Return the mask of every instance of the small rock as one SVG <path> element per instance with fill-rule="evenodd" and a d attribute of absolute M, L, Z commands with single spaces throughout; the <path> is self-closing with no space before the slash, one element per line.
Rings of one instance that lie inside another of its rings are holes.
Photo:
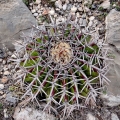
<path fill-rule="evenodd" d="M 2 62 L 2 59 L 0 57 L 0 62 Z"/>
<path fill-rule="evenodd" d="M 4 111 L 4 118 L 8 118 L 7 109 L 4 109 L 3 113 Z"/>
<path fill-rule="evenodd" d="M 92 26 L 93 24 L 93 22 L 91 20 L 88 24 L 88 26 Z"/>
<path fill-rule="evenodd" d="M 86 5 L 87 4 L 91 5 L 92 4 L 92 0 L 84 0 L 84 4 Z"/>
<path fill-rule="evenodd" d="M 0 99 L 6 98 L 6 94 L 2 94 L 4 95 L 0 96 Z"/>
<path fill-rule="evenodd" d="M 70 20 L 73 21 L 76 19 L 76 15 L 71 15 L 71 16 Z"/>
<path fill-rule="evenodd" d="M 93 9 L 95 9 L 96 7 L 93 3 L 91 7 Z"/>
<path fill-rule="evenodd" d="M 83 14 L 82 17 L 84 20 L 86 18 L 86 14 Z"/>
<path fill-rule="evenodd" d="M 50 15 L 54 15 L 55 13 L 55 11 L 53 7 L 49 12 Z"/>
<path fill-rule="evenodd" d="M 81 12 L 84 10 L 82 9 L 84 8 L 80 7 L 77 9 Z"/>
<path fill-rule="evenodd" d="M 92 16 L 88 19 L 91 21 L 92 21 L 96 18 L 93 16 Z"/>
<path fill-rule="evenodd" d="M 87 22 L 86 19 L 83 19 L 82 27 L 83 26 L 87 26 Z"/>
<path fill-rule="evenodd" d="M 10 75 L 10 72 L 9 71 L 5 71 L 4 74 L 5 76 Z"/>
<path fill-rule="evenodd" d="M 90 113 L 88 113 L 87 116 L 87 120 L 96 120 L 96 118 Z"/>
<path fill-rule="evenodd" d="M 67 4 L 64 4 L 63 6 L 63 10 L 66 10 L 67 8 Z"/>
<path fill-rule="evenodd" d="M 13 58 L 17 58 L 15 54 L 14 54 L 10 57 Z"/>
<path fill-rule="evenodd" d="M 3 60 L 2 64 L 3 63 L 4 66 L 6 64 L 6 60 Z"/>
<path fill-rule="evenodd" d="M 78 13 L 77 11 L 76 15 L 79 19 L 80 16 L 79 11 Z"/>
<path fill-rule="evenodd" d="M 73 5 L 69 4 L 68 3 L 67 8 L 68 11 L 71 10 L 72 6 Z"/>
<path fill-rule="evenodd" d="M 31 12 L 34 13 L 37 11 L 34 9 L 32 9 Z"/>
<path fill-rule="evenodd" d="M 71 9 L 71 12 L 74 13 L 77 11 L 77 7 L 73 6 Z"/>
<path fill-rule="evenodd" d="M 89 12 L 91 10 L 87 7 L 83 8 L 85 9 L 85 12 Z"/>
<path fill-rule="evenodd" d="M 37 17 L 38 15 L 38 13 L 34 13 L 34 16 Z"/>
<path fill-rule="evenodd" d="M 68 4 L 69 4 L 69 0 L 66 0 L 65 3 Z"/>
<path fill-rule="evenodd" d="M 4 84 L 0 84 L 0 90 L 4 89 Z"/>
<path fill-rule="evenodd" d="M 45 9 L 44 10 L 42 13 L 42 15 L 47 15 L 49 12 L 49 10 Z"/>
<path fill-rule="evenodd" d="M 41 2 L 41 0 L 36 0 L 35 3 L 36 4 L 40 4 Z"/>
<path fill-rule="evenodd" d="M 10 102 L 14 104 L 17 102 L 17 98 L 13 97 L 12 93 L 8 93 L 6 96 L 5 100 L 8 102 Z"/>
<path fill-rule="evenodd" d="M 116 96 L 104 94 L 102 94 L 101 97 L 103 100 L 105 105 L 107 105 L 111 107 L 117 106 L 120 105 L 120 96 Z"/>
<path fill-rule="evenodd" d="M 62 9 L 62 4 L 61 0 L 57 0 L 55 3 L 55 6 L 61 9 Z"/>
<path fill-rule="evenodd" d="M 77 2 L 82 2 L 82 0 L 77 0 Z"/>
<path fill-rule="evenodd" d="M 36 12 L 41 13 L 41 11 L 39 10 Z"/>
<path fill-rule="evenodd" d="M 111 116 L 111 120 L 119 120 L 118 116 L 116 114 L 112 113 Z"/>
<path fill-rule="evenodd" d="M 0 91 L 0 93 L 2 96 L 4 92 L 2 91 Z"/>
<path fill-rule="evenodd" d="M 8 79 L 5 75 L 1 80 L 1 84 L 2 82 L 3 84 L 7 83 Z"/>
<path fill-rule="evenodd" d="M 81 17 L 79 20 L 80 25 L 82 25 L 83 21 L 83 19 Z"/>
<path fill-rule="evenodd" d="M 31 6 L 34 4 L 32 3 L 28 4 Z"/>
<path fill-rule="evenodd" d="M 106 0 L 99 6 L 105 9 L 109 9 L 110 7 L 110 1 L 108 0 Z"/>
<path fill-rule="evenodd" d="M 54 17 L 57 18 L 57 14 L 55 12 Z"/>
<path fill-rule="evenodd" d="M 4 58 L 4 53 L 2 49 L 0 49 L 0 58 Z"/>
<path fill-rule="evenodd" d="M 113 7 L 116 7 L 116 4 L 113 4 Z"/>

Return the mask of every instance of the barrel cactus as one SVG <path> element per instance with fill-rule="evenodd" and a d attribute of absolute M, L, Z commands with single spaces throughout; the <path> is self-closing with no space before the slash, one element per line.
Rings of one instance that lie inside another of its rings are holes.
<path fill-rule="evenodd" d="M 21 69 L 21 74 L 16 78 L 22 78 L 20 82 L 21 82 L 21 86 L 25 89 L 25 94 L 22 96 L 30 95 L 32 100 L 36 99 L 38 103 L 45 102 L 46 104 L 43 110 L 53 110 L 57 112 L 60 108 L 64 116 L 68 113 L 69 114 L 75 109 L 81 108 L 81 99 L 85 104 L 83 105 L 90 104 L 95 104 L 96 100 L 96 96 L 100 93 L 100 91 L 104 84 L 109 82 L 109 79 L 105 76 L 108 68 L 108 66 L 106 62 L 107 58 L 107 51 L 100 46 L 105 44 L 102 43 L 98 44 L 99 37 L 94 37 L 92 33 L 86 33 L 81 31 L 81 26 L 79 26 L 79 22 L 77 20 L 73 21 L 67 18 L 66 22 L 60 23 L 58 24 L 54 22 L 48 25 L 41 25 L 38 27 L 34 27 L 30 35 L 24 37 L 24 41 L 20 42 L 20 46 L 22 46 L 15 51 L 16 58 L 11 60 L 15 61 L 16 69 Z M 38 101 L 37 98 L 38 94 L 40 96 Z"/>

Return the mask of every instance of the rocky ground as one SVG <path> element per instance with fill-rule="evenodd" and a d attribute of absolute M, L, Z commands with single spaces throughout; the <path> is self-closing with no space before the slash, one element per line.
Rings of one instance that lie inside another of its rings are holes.
<path fill-rule="evenodd" d="M 63 22 L 64 22 L 69 14 L 72 14 L 73 21 L 76 15 L 79 20 L 79 22 L 82 27 L 83 32 L 88 30 L 91 31 L 97 30 L 99 32 L 100 42 L 106 41 L 105 40 L 105 32 L 106 34 L 105 21 L 106 17 L 112 9 L 116 9 L 118 12 L 120 9 L 120 5 L 119 1 L 115 0 L 111 1 L 107 0 L 76 0 L 58 0 L 55 2 L 49 2 L 49 0 L 36 0 L 36 2 L 29 2 L 28 7 L 38 22 L 38 24 L 47 24 L 52 21 L 50 21 L 48 16 L 51 15 L 56 22 L 56 23 Z M 44 116 L 41 119 L 37 112 L 40 113 L 38 109 L 32 111 L 34 111 L 30 116 L 31 110 L 30 106 L 31 107 L 36 106 L 33 102 L 32 104 L 25 108 L 21 108 L 22 113 L 15 107 L 21 102 L 20 97 L 24 93 L 19 86 L 19 85 L 15 84 L 14 77 L 15 69 L 14 71 L 14 66 L 10 60 L 8 59 L 16 57 L 13 55 L 13 51 L 8 50 L 4 45 L 3 49 L 0 49 L 0 120 L 31 120 L 50 120 L 50 119 L 54 120 L 58 120 L 58 118 L 54 118 L 53 116 L 47 116 L 49 117 Z M 101 98 L 97 98 L 97 106 L 95 107 L 88 106 L 88 108 L 82 109 L 79 111 L 74 111 L 72 115 L 68 118 L 65 120 L 119 120 L 120 118 L 120 105 L 119 107 L 120 100 L 117 100 L 118 104 L 113 105 L 106 105 Z M 34 116 L 31 115 L 36 114 L 36 116 L 32 117 Z M 24 117 L 20 119 L 21 115 L 22 116 Z"/>

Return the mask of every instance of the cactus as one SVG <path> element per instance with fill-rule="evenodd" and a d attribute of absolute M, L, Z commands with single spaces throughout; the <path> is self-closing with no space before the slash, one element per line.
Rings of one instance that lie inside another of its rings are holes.
<path fill-rule="evenodd" d="M 47 102 L 43 110 L 53 110 L 57 112 L 58 109 L 62 109 L 63 115 L 64 117 L 67 112 L 68 116 L 74 109 L 77 109 L 82 106 L 79 100 L 83 100 L 87 104 L 92 104 L 96 102 L 96 97 L 100 92 L 102 88 L 104 83 L 109 83 L 109 79 L 105 76 L 108 68 L 106 61 L 107 51 L 100 46 L 105 44 L 101 42 L 101 45 L 98 45 L 97 41 L 99 38 L 94 39 L 92 33 L 84 33 L 82 32 L 78 22 L 67 19 L 65 23 L 60 23 L 58 24 L 54 22 L 48 25 L 42 25 L 38 27 L 34 27 L 30 35 L 25 37 L 24 36 L 24 41 L 20 45 L 21 47 L 15 51 L 16 58 L 11 60 L 15 62 L 16 68 L 21 70 L 21 75 L 17 76 L 22 78 L 21 83 L 22 87 L 26 90 L 25 94 L 23 95 L 23 99 L 27 95 L 32 96 L 32 100 L 37 100 L 37 96 L 40 95 L 40 102 Z M 22 50 L 22 55 L 21 53 Z"/>

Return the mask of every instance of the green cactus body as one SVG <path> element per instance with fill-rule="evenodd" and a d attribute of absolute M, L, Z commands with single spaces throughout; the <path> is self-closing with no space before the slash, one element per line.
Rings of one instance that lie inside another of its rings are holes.
<path fill-rule="evenodd" d="M 26 42 L 23 46 L 23 50 L 25 54 L 25 55 L 22 56 L 22 59 L 18 58 L 20 62 L 19 64 L 20 69 L 24 68 L 25 69 L 25 73 L 23 77 L 24 85 L 29 86 L 28 89 L 33 92 L 32 93 L 34 98 L 39 94 L 41 94 L 41 97 L 46 96 L 40 101 L 46 101 L 47 106 L 52 104 L 52 103 L 57 104 L 62 106 L 66 102 L 74 106 L 78 106 L 80 98 L 81 99 L 86 99 L 88 104 L 90 102 L 88 98 L 92 99 L 93 95 L 94 96 L 96 97 L 99 91 L 96 90 L 96 86 L 99 86 L 98 89 L 103 85 L 105 78 L 107 82 L 108 80 L 105 76 L 105 72 L 106 70 L 103 71 L 104 67 L 106 67 L 106 64 L 104 62 L 104 57 L 100 51 L 102 51 L 95 41 L 91 39 L 92 37 L 91 35 L 87 34 L 81 32 L 81 30 L 71 23 L 62 23 L 64 24 L 54 25 L 49 25 L 49 27 L 44 26 L 45 29 L 37 29 L 36 27 L 36 36 L 31 38 L 28 38 L 28 42 Z M 101 67 L 100 64 L 104 64 Z"/>

